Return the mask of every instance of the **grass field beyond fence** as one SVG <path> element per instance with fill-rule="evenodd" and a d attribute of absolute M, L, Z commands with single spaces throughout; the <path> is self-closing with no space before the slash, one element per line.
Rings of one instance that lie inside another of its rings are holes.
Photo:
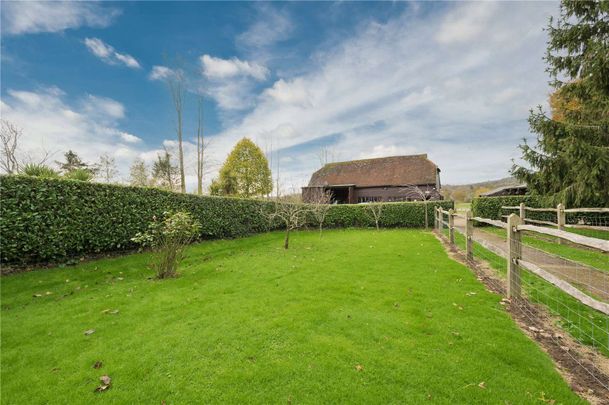
<path fill-rule="evenodd" d="M 468 268 L 450 259 L 432 233 L 416 230 L 338 230 L 325 232 L 321 240 L 316 232 L 297 232 L 288 251 L 281 249 L 282 233 L 265 234 L 238 240 L 208 242 L 192 246 L 179 278 L 162 281 L 151 280 L 152 272 L 145 266 L 150 256 L 141 254 L 4 277 L 1 284 L 2 403 L 193 403 L 538 403 L 583 403 L 557 373 L 549 357 L 520 331 L 499 303 L 501 297 L 488 293 Z M 112 377 L 112 387 L 102 394 L 93 392 L 103 374 Z M 103 362 L 100 369 L 92 368 L 96 361 Z M 85 330 L 96 330 L 86 337 Z"/>

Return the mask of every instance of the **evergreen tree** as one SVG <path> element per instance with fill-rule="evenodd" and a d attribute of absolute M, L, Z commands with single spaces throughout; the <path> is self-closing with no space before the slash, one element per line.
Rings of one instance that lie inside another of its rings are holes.
<path fill-rule="evenodd" d="M 210 193 L 217 195 L 235 195 L 246 197 L 265 195 L 272 191 L 272 181 L 270 168 L 266 157 L 260 148 L 247 138 L 244 138 L 237 143 L 225 162 L 220 171 L 218 179 L 215 179 L 210 187 Z"/>
<path fill-rule="evenodd" d="M 529 116 L 531 131 L 537 134 L 537 144 L 534 148 L 525 143 L 520 146 L 525 160 L 531 168 L 515 165 L 511 171 L 518 179 L 527 183 L 532 194 L 542 196 L 552 203 L 562 202 L 570 206 L 609 206 L 609 1 L 588 1 L 562 0 L 560 17 L 555 21 L 551 19 L 548 27 L 549 39 L 547 53 L 545 59 L 549 66 L 547 70 L 553 78 L 551 83 L 556 89 L 551 99 L 552 117 L 546 116 L 540 107 Z"/>
<path fill-rule="evenodd" d="M 85 162 L 83 162 L 76 152 L 70 150 L 64 154 L 65 162 L 55 161 L 59 166 L 61 171 L 65 174 L 67 174 L 78 169 L 82 169 L 91 173 L 93 172 Z"/>

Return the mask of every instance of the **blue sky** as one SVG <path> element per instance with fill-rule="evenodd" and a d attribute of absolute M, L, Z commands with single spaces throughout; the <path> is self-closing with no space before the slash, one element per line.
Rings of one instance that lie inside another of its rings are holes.
<path fill-rule="evenodd" d="M 550 90 L 543 60 L 546 36 L 543 31 L 549 16 L 558 12 L 556 2 L 494 3 L 473 2 L 371 3 L 358 2 L 320 3 L 89 2 L 21 3 L 2 2 L 1 115 L 24 129 L 23 152 L 35 156 L 44 148 L 59 156 L 70 147 L 92 163 L 104 152 L 115 156 L 123 179 L 127 181 L 129 164 L 138 156 L 151 163 L 162 146 L 174 147 L 175 119 L 164 78 L 179 65 L 187 74 L 189 91 L 186 102 L 185 135 L 190 142 L 195 133 L 197 96 L 204 96 L 205 131 L 208 141 L 208 184 L 234 143 L 244 135 L 254 139 L 269 155 L 284 192 L 305 185 L 311 173 L 320 167 L 319 150 L 326 147 L 334 161 L 401 154 L 426 153 L 441 167 L 443 183 L 467 183 L 506 176 L 521 139 L 530 136 L 526 122 L 529 108 L 545 103 Z M 195 149 L 191 142 L 185 144 L 188 181 L 191 189 L 195 180 Z"/>

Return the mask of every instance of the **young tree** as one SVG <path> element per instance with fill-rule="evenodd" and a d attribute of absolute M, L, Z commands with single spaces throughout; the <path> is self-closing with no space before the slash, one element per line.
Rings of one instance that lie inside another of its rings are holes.
<path fill-rule="evenodd" d="M 319 225 L 320 238 L 321 238 L 323 229 L 323 225 L 325 221 L 326 216 L 328 212 L 332 206 L 332 192 L 329 190 L 325 190 L 322 188 L 316 188 L 312 190 L 309 196 L 310 210 Z"/>
<path fill-rule="evenodd" d="M 132 164 L 130 168 L 130 184 L 134 186 L 138 186 L 143 187 L 150 185 L 150 180 L 148 174 L 148 168 L 143 160 L 138 158 Z"/>
<path fill-rule="evenodd" d="M 204 146 L 203 123 L 203 98 L 199 96 L 198 103 L 198 115 L 197 138 L 197 192 L 200 196 L 203 192 L 203 180 L 204 158 L 204 152 L 205 144 Z"/>
<path fill-rule="evenodd" d="M 550 20 L 548 28 L 549 37 L 547 53 L 545 59 L 549 66 L 548 71 L 553 78 L 552 84 L 557 89 L 552 98 L 553 118 L 547 117 L 540 107 L 529 116 L 531 131 L 537 134 L 537 145 L 531 147 L 525 142 L 521 147 L 523 160 L 531 167 L 513 165 L 512 172 L 519 180 L 527 183 L 532 194 L 546 197 L 548 202 L 582 206 L 609 206 L 609 40 L 609 24 L 609 2 L 562 0 L 561 13 L 557 21 Z"/>
<path fill-rule="evenodd" d="M 274 211 L 267 215 L 270 223 L 277 220 L 281 222 L 285 227 L 284 249 L 289 249 L 289 242 L 290 232 L 299 228 L 303 225 L 306 220 L 306 214 L 308 209 L 304 204 L 298 203 L 286 198 L 282 199 L 277 199 L 275 202 Z"/>
<path fill-rule="evenodd" d="M 366 209 L 372 217 L 375 222 L 376 228 L 378 232 L 380 229 L 379 223 L 381 218 L 384 206 L 382 203 L 368 203 L 370 204 L 366 204 Z"/>
<path fill-rule="evenodd" d="M 171 156 L 166 149 L 163 156 L 159 155 L 157 157 L 157 161 L 154 162 L 152 170 L 153 183 L 158 187 L 170 190 L 175 190 L 177 183 L 178 168 L 172 164 Z"/>
<path fill-rule="evenodd" d="M 268 194 L 272 189 L 272 185 L 271 172 L 269 168 L 267 159 L 262 150 L 249 139 L 244 138 L 237 143 L 225 162 L 220 171 L 218 179 L 213 181 L 209 191 L 213 194 L 217 194 L 236 195 L 244 197 L 259 196 Z"/>
<path fill-rule="evenodd" d="M 407 185 L 399 191 L 404 194 L 408 198 L 416 200 L 420 200 L 424 203 L 425 219 L 425 229 L 428 229 L 428 223 L 429 225 L 428 216 L 428 196 L 419 186 L 415 185 Z"/>
<path fill-rule="evenodd" d="M 178 157 L 180 181 L 180 189 L 182 193 L 186 192 L 185 176 L 183 150 L 183 107 L 185 96 L 185 90 L 186 80 L 184 70 L 180 67 L 180 63 L 173 64 L 176 65 L 171 74 L 167 76 L 166 80 L 176 114 L 176 131 L 178 143 Z"/>
<path fill-rule="evenodd" d="M 96 165 L 96 171 L 98 175 L 104 182 L 109 183 L 117 176 L 118 172 L 116 165 L 115 158 L 110 156 L 109 154 L 105 153 L 100 156 L 100 160 Z"/>
<path fill-rule="evenodd" d="M 22 130 L 6 120 L 0 120 L 1 127 L 0 132 L 0 140 L 2 144 L 2 149 L 0 157 L 0 166 L 5 173 L 10 174 L 16 173 L 20 168 L 20 164 L 17 155 L 18 144 L 22 134 Z"/>

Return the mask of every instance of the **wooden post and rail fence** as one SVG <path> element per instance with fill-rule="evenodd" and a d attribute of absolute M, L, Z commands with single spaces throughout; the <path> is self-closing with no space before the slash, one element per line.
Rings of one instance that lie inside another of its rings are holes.
<path fill-rule="evenodd" d="M 526 204 L 521 202 L 519 206 L 502 206 L 501 209 L 506 210 L 518 210 L 519 216 L 524 223 L 531 223 L 541 225 L 546 225 L 555 227 L 559 230 L 563 230 L 566 228 L 572 228 L 587 229 L 609 231 L 609 224 L 607 225 L 579 224 L 568 224 L 566 218 L 568 214 L 595 214 L 609 214 L 609 208 L 578 208 L 566 209 L 564 204 L 560 203 L 556 208 L 545 208 L 529 207 L 525 205 Z M 556 213 L 556 222 L 544 220 L 529 218 L 527 214 L 529 212 Z M 510 215 L 503 215 L 502 218 L 506 218 Z"/>
<path fill-rule="evenodd" d="M 548 272 L 537 265 L 528 261 L 522 257 L 522 232 L 527 231 L 551 236 L 603 252 L 609 253 L 609 240 L 605 240 L 581 235 L 560 229 L 556 229 L 534 225 L 526 224 L 521 216 L 514 214 L 509 215 L 506 222 L 485 218 L 473 217 L 471 211 L 467 211 L 464 216 L 452 210 L 445 210 L 436 206 L 435 213 L 435 227 L 442 235 L 443 227 L 447 225 L 449 233 L 448 241 L 451 246 L 455 246 L 454 231 L 458 230 L 454 225 L 454 218 L 457 217 L 465 219 L 464 231 L 466 256 L 468 260 L 473 260 L 474 256 L 473 251 L 473 223 L 477 222 L 495 226 L 505 229 L 507 238 L 506 248 L 507 253 L 482 239 L 474 241 L 484 248 L 507 260 L 507 298 L 521 298 L 521 270 L 525 269 L 553 285 L 582 303 L 609 316 L 609 304 L 598 300 L 588 295 L 576 288 L 568 282 Z M 560 217 L 566 210 L 559 205 L 556 210 L 558 214 L 557 224 L 564 224 L 564 216 Z M 518 208 L 520 214 L 525 213 L 526 208 L 522 203 Z M 594 209 L 594 211 L 582 211 L 586 212 L 599 212 L 596 210 L 604 210 L 600 212 L 609 212 L 609 209 Z M 449 221 L 443 220 L 446 215 Z"/>

